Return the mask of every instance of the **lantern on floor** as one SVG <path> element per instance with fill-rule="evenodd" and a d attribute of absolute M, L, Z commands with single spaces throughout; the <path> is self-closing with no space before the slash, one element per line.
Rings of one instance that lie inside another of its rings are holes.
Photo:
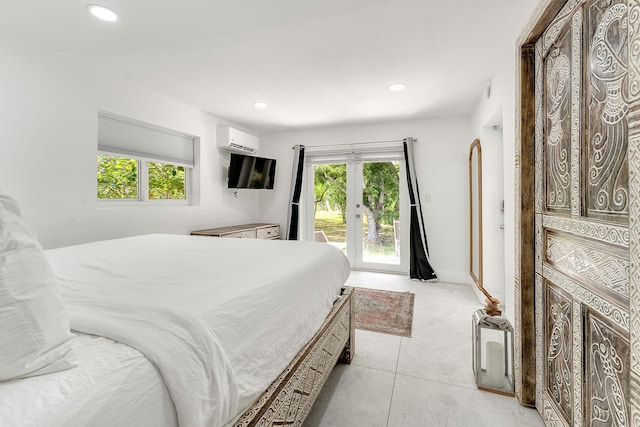
<path fill-rule="evenodd" d="M 472 339 L 473 357 L 472 361 L 476 384 L 479 389 L 493 392 L 509 396 L 514 396 L 514 376 L 513 359 L 514 355 L 513 328 L 508 319 L 499 315 L 489 315 L 485 309 L 477 309 L 472 316 Z"/>

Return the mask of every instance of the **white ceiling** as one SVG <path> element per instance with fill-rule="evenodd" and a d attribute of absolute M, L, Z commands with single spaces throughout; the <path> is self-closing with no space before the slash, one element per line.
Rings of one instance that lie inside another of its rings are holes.
<path fill-rule="evenodd" d="M 433 117 L 470 114 L 499 63 L 511 49 L 538 0 L 94 0 L 0 0 L 0 29 L 76 57 L 87 63 L 256 131 L 271 131 L 291 128 L 422 117 Z M 116 23 L 97 22 L 84 8 L 89 2 L 110 6 L 120 16 Z M 401 92 L 391 92 L 386 87 L 393 82 L 405 82 L 408 88 Z M 259 111 L 251 105 L 256 100 L 267 102 L 268 108 Z"/>

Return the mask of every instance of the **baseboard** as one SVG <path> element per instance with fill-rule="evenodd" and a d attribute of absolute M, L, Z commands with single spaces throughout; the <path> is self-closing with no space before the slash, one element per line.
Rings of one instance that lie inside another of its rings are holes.
<path fill-rule="evenodd" d="M 463 284 L 471 284 L 471 279 L 468 273 L 464 273 L 448 271 L 444 271 L 438 270 L 436 273 L 440 282 L 445 282 Z"/>

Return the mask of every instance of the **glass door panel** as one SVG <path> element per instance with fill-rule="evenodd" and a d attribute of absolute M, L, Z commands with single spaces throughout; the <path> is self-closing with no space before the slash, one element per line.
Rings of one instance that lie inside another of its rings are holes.
<path fill-rule="evenodd" d="M 336 246 L 347 254 L 347 165 L 342 163 L 313 164 L 313 175 L 314 179 L 313 192 L 313 241 L 322 242 Z"/>
<path fill-rule="evenodd" d="M 360 167 L 361 175 L 360 179 L 362 199 L 361 206 L 361 217 L 362 235 L 361 239 L 362 253 L 362 262 L 367 263 L 396 265 L 400 264 L 399 244 L 400 240 L 400 161 L 362 162 Z"/>

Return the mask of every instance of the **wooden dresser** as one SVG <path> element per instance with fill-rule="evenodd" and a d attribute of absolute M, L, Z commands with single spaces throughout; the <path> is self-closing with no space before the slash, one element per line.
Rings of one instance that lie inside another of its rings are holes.
<path fill-rule="evenodd" d="M 261 239 L 278 240 L 280 237 L 280 227 L 278 224 L 266 223 L 253 223 L 251 224 L 247 224 L 214 228 L 192 231 L 191 235 L 232 238 L 246 238 Z"/>

